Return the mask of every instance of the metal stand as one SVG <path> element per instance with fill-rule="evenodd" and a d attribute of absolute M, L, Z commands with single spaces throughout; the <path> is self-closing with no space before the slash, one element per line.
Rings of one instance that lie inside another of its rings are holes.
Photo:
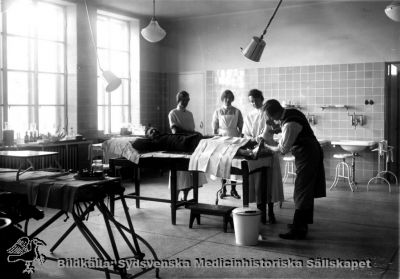
<path fill-rule="evenodd" d="M 377 180 L 381 180 L 388 184 L 389 190 L 390 193 L 391 191 L 391 185 L 389 181 L 383 175 L 388 174 L 394 177 L 395 181 L 395 185 L 398 185 L 398 181 L 397 177 L 393 172 L 389 171 L 388 170 L 388 164 L 390 160 L 393 156 L 391 155 L 392 153 L 393 148 L 392 146 L 388 146 L 386 150 L 382 150 L 376 149 L 372 151 L 378 151 L 378 171 L 377 175 L 369 180 L 367 186 L 367 192 L 369 189 L 369 185 L 372 181 Z M 384 159 L 385 163 L 385 168 L 383 171 L 379 171 L 381 168 L 381 157 Z"/>
<path fill-rule="evenodd" d="M 135 233 L 129 212 L 123 193 L 123 187 L 118 194 L 122 204 L 128 227 L 117 221 L 104 202 L 105 195 L 98 196 L 92 201 L 83 203 L 87 207 L 83 210 L 79 203 L 75 204 L 72 214 L 74 222 L 53 246 L 50 250 L 52 253 L 58 246 L 72 231 L 76 226 L 97 255 L 101 261 L 114 262 L 113 269 L 105 268 L 91 268 L 91 269 L 104 271 L 106 278 L 110 278 L 110 273 L 119 274 L 121 278 L 135 278 L 155 268 L 157 278 L 159 278 L 159 269 L 152 267 L 144 267 L 138 272 L 134 274 L 128 274 L 126 267 L 119 267 L 118 262 L 121 260 L 134 259 L 140 261 L 144 260 L 145 254 L 140 250 L 139 241 L 143 243 L 148 248 L 152 255 L 154 260 L 158 260 L 157 254 L 148 242 Z M 89 229 L 84 223 L 87 218 L 89 213 L 95 209 L 96 207 L 102 214 L 114 255 L 113 259 Z M 111 224 L 114 226 L 129 248 L 132 253 L 131 257 L 121 258 L 116 243 Z M 30 237 L 34 237 L 65 213 L 64 211 L 59 211 L 57 214 L 31 234 Z M 47 257 L 47 259 L 56 261 L 58 258 Z"/>

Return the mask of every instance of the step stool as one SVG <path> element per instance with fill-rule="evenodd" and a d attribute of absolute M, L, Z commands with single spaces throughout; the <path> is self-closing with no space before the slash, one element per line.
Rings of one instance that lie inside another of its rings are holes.
<path fill-rule="evenodd" d="M 195 204 L 190 204 L 185 207 L 191 210 L 190 215 L 189 229 L 190 228 L 192 228 L 194 220 L 197 219 L 197 224 L 200 225 L 200 214 L 218 216 L 223 216 L 223 228 L 224 232 L 227 232 L 227 224 L 229 223 L 233 229 L 233 220 L 231 216 L 231 211 L 237 207 L 219 205 L 205 204 L 201 203 L 197 203 Z"/>
<path fill-rule="evenodd" d="M 283 159 L 286 163 L 285 164 L 285 172 L 283 180 L 283 182 L 284 184 L 287 180 L 289 176 L 289 175 L 293 175 L 293 180 L 296 175 L 296 173 L 294 169 L 294 165 L 295 157 L 293 156 L 287 156 L 283 157 Z"/>
<path fill-rule="evenodd" d="M 355 191 L 354 190 L 352 186 L 354 185 L 351 179 L 352 174 L 351 173 L 349 164 L 346 162 L 346 158 L 352 158 L 353 154 L 346 153 L 344 154 L 334 154 L 333 157 L 337 159 L 341 159 L 343 161 L 338 162 L 336 166 L 335 178 L 333 183 L 329 189 L 330 190 L 337 186 L 339 179 L 342 178 L 347 179 L 350 188 L 353 193 Z"/>

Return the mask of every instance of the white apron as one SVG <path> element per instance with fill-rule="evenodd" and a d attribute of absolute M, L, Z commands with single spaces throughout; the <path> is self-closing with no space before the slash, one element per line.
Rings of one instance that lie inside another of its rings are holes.
<path fill-rule="evenodd" d="M 240 137 L 239 131 L 238 131 L 237 127 L 239 116 L 239 111 L 235 109 L 235 114 L 233 115 L 223 115 L 219 114 L 219 119 L 218 117 L 219 125 L 219 135 L 231 137 Z M 234 181 L 241 180 L 241 176 L 239 175 L 230 175 L 229 179 Z"/>
<path fill-rule="evenodd" d="M 238 137 L 240 136 L 237 127 L 239 116 L 238 110 L 235 110 L 235 114 L 233 115 L 223 115 L 219 114 L 219 119 L 218 117 L 219 125 L 219 135 L 231 137 Z"/>

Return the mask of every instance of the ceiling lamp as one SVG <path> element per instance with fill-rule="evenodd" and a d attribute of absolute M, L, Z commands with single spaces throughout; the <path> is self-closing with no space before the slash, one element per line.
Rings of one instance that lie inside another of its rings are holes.
<path fill-rule="evenodd" d="M 99 68 L 101 70 L 103 78 L 105 79 L 107 83 L 106 90 L 107 92 L 111 92 L 115 90 L 120 86 L 122 82 L 120 78 L 118 78 L 115 74 L 110 71 L 105 71 L 101 66 L 97 50 L 97 47 L 95 42 L 89 14 L 86 0 L 83 0 L 85 5 L 87 16 L 90 31 L 91 37 L 91 39 L 96 55 Z"/>
<path fill-rule="evenodd" d="M 249 59 L 256 62 L 259 62 L 263 51 L 266 44 L 264 40 L 263 41 L 263 36 L 266 34 L 267 30 L 279 8 L 282 2 L 282 0 L 280 0 L 274 12 L 267 25 L 262 34 L 259 38 L 255 36 L 253 37 L 251 41 L 245 49 L 241 49 L 244 56 Z"/>
<path fill-rule="evenodd" d="M 148 41 L 154 43 L 159 41 L 163 39 L 166 35 L 166 31 L 162 28 L 161 28 L 156 19 L 155 14 L 155 0 L 153 0 L 153 15 L 151 20 L 147 27 L 143 28 L 141 31 L 142 36 Z"/>
<path fill-rule="evenodd" d="M 394 21 L 400 22 L 400 1 L 393 1 L 392 3 L 385 8 L 385 12 L 388 17 Z"/>

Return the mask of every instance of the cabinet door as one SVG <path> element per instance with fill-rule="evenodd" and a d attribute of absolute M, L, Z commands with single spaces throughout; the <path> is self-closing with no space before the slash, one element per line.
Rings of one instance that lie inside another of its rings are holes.
<path fill-rule="evenodd" d="M 179 73 L 170 80 L 170 109 L 176 108 L 176 101 L 175 97 L 178 92 L 184 90 L 188 92 L 190 96 L 190 101 L 187 109 L 193 113 L 195 124 L 195 130 L 204 134 L 205 128 L 205 122 L 204 124 L 205 116 L 205 72 L 185 72 L 183 73 Z"/>

